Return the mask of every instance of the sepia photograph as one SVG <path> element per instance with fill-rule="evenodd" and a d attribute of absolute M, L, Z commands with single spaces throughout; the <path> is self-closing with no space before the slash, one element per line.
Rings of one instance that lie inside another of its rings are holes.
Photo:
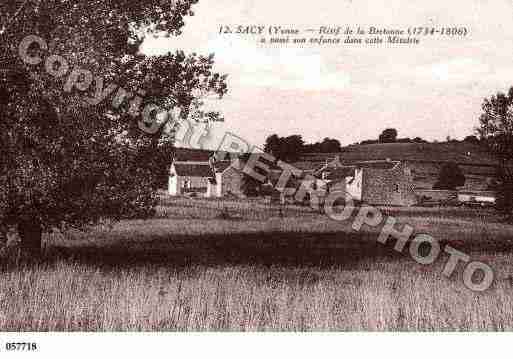
<path fill-rule="evenodd" d="M 0 11 L 0 353 L 41 352 L 44 339 L 30 339 L 22 333 L 112 333 L 297 333 L 377 333 L 504 332 L 513 330 L 513 7 L 512 1 L 322 0 L 316 2 L 233 0 L 1 0 Z"/>

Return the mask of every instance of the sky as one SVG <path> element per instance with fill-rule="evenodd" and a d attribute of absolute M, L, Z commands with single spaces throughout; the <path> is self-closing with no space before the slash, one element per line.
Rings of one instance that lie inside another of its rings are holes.
<path fill-rule="evenodd" d="M 180 49 L 190 53 L 215 54 L 215 71 L 228 74 L 229 93 L 222 99 L 208 102 L 208 109 L 220 110 L 226 121 L 215 128 L 217 138 L 227 130 L 260 147 L 267 136 L 276 133 L 282 136 L 300 133 L 307 142 L 319 141 L 326 137 L 335 138 L 345 145 L 368 139 L 376 139 L 383 129 L 391 127 L 398 129 L 399 137 L 421 137 L 428 140 L 445 140 L 447 136 L 458 139 L 474 133 L 484 99 L 513 85 L 513 2 L 505 0 L 322 0 L 303 2 L 295 0 L 201 0 L 194 6 L 195 16 L 186 18 L 182 36 L 166 38 L 148 38 L 141 49 L 145 54 L 156 55 Z M 396 28 L 415 26 L 466 26 L 470 31 L 466 38 L 435 37 L 421 39 L 420 45 L 341 45 L 335 46 L 258 44 L 259 37 L 219 34 L 220 25 L 273 25 L 304 30 L 324 26 Z"/>

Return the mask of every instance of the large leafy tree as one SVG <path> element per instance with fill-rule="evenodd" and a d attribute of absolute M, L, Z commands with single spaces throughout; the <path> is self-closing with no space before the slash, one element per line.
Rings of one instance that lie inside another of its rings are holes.
<path fill-rule="evenodd" d="M 397 130 L 394 128 L 389 128 L 387 129 L 386 129 L 380 134 L 379 139 L 379 143 L 393 143 L 397 142 L 397 138 L 398 134 Z"/>
<path fill-rule="evenodd" d="M 322 142 L 317 142 L 312 144 L 308 144 L 304 145 L 303 152 L 308 153 L 335 153 L 343 151 L 341 145 L 338 140 L 329 138 L 324 138 Z"/>
<path fill-rule="evenodd" d="M 285 137 L 281 137 L 275 134 L 273 134 L 267 138 L 264 147 L 264 151 L 273 155 L 277 159 L 288 162 L 293 162 L 298 160 L 300 156 L 304 151 L 304 142 L 301 135 L 293 135 Z"/>
<path fill-rule="evenodd" d="M 498 93 L 489 98 L 484 100 L 482 107 L 483 112 L 479 118 L 480 124 L 478 131 L 481 141 L 486 144 L 499 161 L 499 168 L 498 175 L 500 183 L 499 190 L 498 205 L 501 209 L 510 214 L 513 209 L 513 86 L 506 94 L 502 93 Z"/>
<path fill-rule="evenodd" d="M 455 190 L 459 187 L 464 186 L 466 179 L 460 167 L 454 162 L 447 162 L 441 167 L 438 179 L 432 189 L 439 190 Z"/>
<path fill-rule="evenodd" d="M 281 154 L 281 145 L 282 141 L 280 137 L 276 134 L 274 134 L 267 137 L 264 146 L 264 151 L 278 158 Z"/>
<path fill-rule="evenodd" d="M 173 136 L 169 125 L 146 124 L 142 120 L 142 109 L 151 104 L 165 111 L 177 110 L 184 117 L 194 111 L 207 118 L 218 119 L 218 113 L 201 113 L 202 98 L 211 94 L 222 96 L 226 93 L 226 77 L 213 72 L 213 56 L 188 55 L 180 51 L 156 57 L 146 57 L 138 51 L 144 37 L 153 35 L 178 36 L 184 24 L 184 17 L 193 15 L 192 7 L 198 0 L 119 0 L 115 1 L 57 0 L 25 0 L 0 3 L 0 173 L 0 227 L 16 226 L 26 251 L 39 253 L 42 232 L 69 226 L 83 228 L 105 218 L 116 219 L 150 216 L 153 212 L 159 180 L 171 156 Z M 47 48 L 32 45 L 26 53 L 43 59 L 39 64 L 31 65 L 19 57 L 20 44 L 27 35 L 36 35 L 45 41 Z M 60 78 L 49 73 L 45 60 L 51 55 L 59 55 L 68 63 L 70 71 Z M 87 71 L 93 75 L 91 87 L 67 86 L 74 69 L 83 70 L 75 80 L 83 82 Z M 135 93 L 139 94 L 140 102 L 128 101 Z M 120 89 L 126 90 L 132 94 L 124 96 Z"/>

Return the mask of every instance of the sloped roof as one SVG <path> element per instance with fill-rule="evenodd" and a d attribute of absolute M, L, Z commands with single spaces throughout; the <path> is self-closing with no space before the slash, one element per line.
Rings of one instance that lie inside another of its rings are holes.
<path fill-rule="evenodd" d="M 320 178 L 323 173 L 327 173 L 326 180 L 332 181 L 342 179 L 348 177 L 354 177 L 356 168 L 384 169 L 392 169 L 397 166 L 401 162 L 395 161 L 382 160 L 372 161 L 366 161 L 354 162 L 350 164 L 345 165 L 340 163 L 340 161 L 336 160 L 323 165 L 314 172 L 314 176 Z"/>
<path fill-rule="evenodd" d="M 184 162 L 207 162 L 214 155 L 216 154 L 217 160 L 221 162 L 230 158 L 242 157 L 247 154 L 234 153 L 218 152 L 211 150 L 196 149 L 186 148 L 175 148 L 173 157 L 175 161 Z"/>
<path fill-rule="evenodd" d="M 349 167 L 331 168 L 326 169 L 323 171 L 327 172 L 327 175 L 325 179 L 332 181 L 335 180 L 344 179 L 347 177 L 353 177 L 355 172 L 355 167 L 351 167 L 347 166 Z"/>
<path fill-rule="evenodd" d="M 223 172 L 232 165 L 232 162 L 230 161 L 216 161 L 214 165 L 217 172 Z"/>
<path fill-rule="evenodd" d="M 191 177 L 201 177 L 210 178 L 215 177 L 211 168 L 208 164 L 186 163 L 175 163 L 175 169 L 178 176 Z"/>
<path fill-rule="evenodd" d="M 319 169 L 323 164 L 322 162 L 298 161 L 300 162 L 295 162 L 291 164 L 293 166 L 298 169 L 305 171 L 311 171 Z"/>
<path fill-rule="evenodd" d="M 379 169 L 391 169 L 398 165 L 401 162 L 397 161 L 363 161 L 359 162 L 355 162 L 354 165 L 358 167 L 366 168 Z"/>
<path fill-rule="evenodd" d="M 174 153 L 174 157 L 175 161 L 179 161 L 200 162 L 207 162 L 214 152 L 207 150 L 192 149 L 182 148 L 176 148 Z"/>

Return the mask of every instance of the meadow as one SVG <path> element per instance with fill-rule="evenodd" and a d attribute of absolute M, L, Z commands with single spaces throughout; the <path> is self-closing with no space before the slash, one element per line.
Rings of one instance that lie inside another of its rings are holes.
<path fill-rule="evenodd" d="M 382 208 L 383 212 L 413 226 L 417 233 L 428 233 L 479 260 L 487 262 L 495 271 L 495 281 L 490 289 L 482 293 L 472 292 L 463 285 L 461 269 L 448 279 L 441 274 L 447 255 L 431 266 L 421 266 L 406 255 L 397 253 L 376 241 L 379 228 L 364 227 L 359 233 L 352 230 L 349 222 L 336 222 L 317 212 L 304 207 L 288 206 L 282 209 L 256 201 L 215 201 L 196 199 L 163 199 L 155 219 L 124 221 L 111 225 L 98 226 L 87 232 L 69 232 L 45 236 L 45 259 L 35 263 L 5 261 L 0 268 L 0 331 L 380 331 L 389 330 L 412 331 L 430 331 L 513 330 L 513 281 L 512 254 L 513 226 L 506 224 L 491 210 L 451 208 Z"/>

